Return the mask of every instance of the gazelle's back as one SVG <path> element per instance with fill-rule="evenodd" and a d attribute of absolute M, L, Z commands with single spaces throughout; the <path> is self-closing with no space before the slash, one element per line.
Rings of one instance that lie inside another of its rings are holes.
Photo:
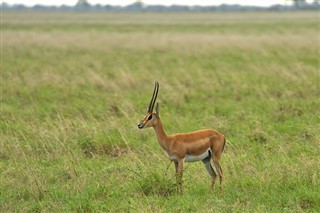
<path fill-rule="evenodd" d="M 184 142 L 185 143 L 192 143 L 203 140 L 204 139 L 219 139 L 219 138 L 223 139 L 224 137 L 224 135 L 214 130 L 210 129 L 202 129 L 204 130 L 200 130 L 188 133 L 180 133 L 172 135 L 171 138 L 175 138 L 176 140 L 180 140 Z"/>

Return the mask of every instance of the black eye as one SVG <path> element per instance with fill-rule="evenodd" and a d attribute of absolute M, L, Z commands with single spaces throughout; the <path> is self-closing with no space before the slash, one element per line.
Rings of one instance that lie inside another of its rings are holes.
<path fill-rule="evenodd" d="M 152 115 L 153 114 L 149 115 L 148 120 L 151 120 L 152 119 Z"/>

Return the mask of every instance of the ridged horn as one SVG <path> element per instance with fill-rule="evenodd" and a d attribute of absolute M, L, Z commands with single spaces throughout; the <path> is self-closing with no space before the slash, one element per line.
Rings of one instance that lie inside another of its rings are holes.
<path fill-rule="evenodd" d="M 159 89 L 159 84 L 156 80 L 153 93 L 148 109 L 148 112 L 151 113 L 153 112 L 155 101 L 156 101 Z"/>

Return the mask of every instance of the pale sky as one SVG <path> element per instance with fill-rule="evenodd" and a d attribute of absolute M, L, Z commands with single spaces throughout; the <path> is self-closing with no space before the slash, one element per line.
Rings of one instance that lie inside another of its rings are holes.
<path fill-rule="evenodd" d="M 210 5 L 231 4 L 251 5 L 260 6 L 270 6 L 276 4 L 289 4 L 292 2 L 289 0 L 142 0 L 143 3 L 150 5 L 158 4 L 162 5 L 166 5 L 168 6 L 173 4 L 188 5 Z M 6 2 L 11 5 L 14 4 L 23 4 L 27 6 L 32 6 L 37 4 L 44 5 L 53 5 L 57 6 L 64 5 L 68 5 L 72 6 L 76 4 L 79 0 L 2 0 L 2 2 Z M 123 6 L 131 4 L 137 1 L 133 0 L 86 0 L 91 4 L 96 5 L 94 4 L 108 5 L 106 4 L 113 5 L 119 5 Z"/>

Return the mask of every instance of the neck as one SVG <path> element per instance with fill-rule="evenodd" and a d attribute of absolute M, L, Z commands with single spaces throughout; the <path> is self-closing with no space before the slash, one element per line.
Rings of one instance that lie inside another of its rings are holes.
<path fill-rule="evenodd" d="M 155 131 L 158 142 L 161 146 L 161 147 L 167 151 L 168 149 L 168 137 L 164 129 L 161 121 L 159 117 L 157 124 L 154 126 L 153 127 Z"/>

